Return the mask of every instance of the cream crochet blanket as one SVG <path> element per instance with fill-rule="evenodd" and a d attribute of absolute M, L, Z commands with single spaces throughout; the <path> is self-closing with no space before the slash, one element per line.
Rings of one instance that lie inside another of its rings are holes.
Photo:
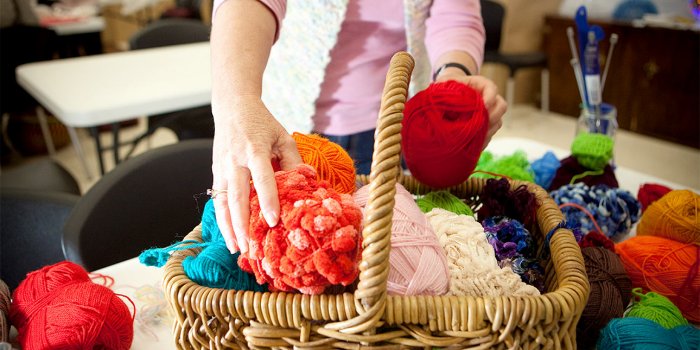
<path fill-rule="evenodd" d="M 500 268 L 496 259 L 493 247 L 488 242 L 483 227 L 471 216 L 456 214 L 442 209 L 436 208 L 426 214 L 447 256 L 450 278 L 450 289 L 447 295 L 496 296 L 510 296 L 541 295 L 536 288 L 521 281 L 520 277 L 508 267 Z"/>

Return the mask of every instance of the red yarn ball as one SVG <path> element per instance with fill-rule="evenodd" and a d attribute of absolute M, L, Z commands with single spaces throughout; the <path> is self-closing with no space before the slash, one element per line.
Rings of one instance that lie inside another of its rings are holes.
<path fill-rule="evenodd" d="M 297 290 L 307 294 L 321 294 L 328 286 L 340 284 L 346 286 L 354 282 L 359 272 L 358 264 L 361 252 L 361 227 L 362 213 L 349 194 L 338 194 L 326 181 L 318 181 L 316 171 L 308 165 L 302 165 L 294 170 L 275 172 L 280 204 L 280 222 L 274 227 L 270 228 L 262 215 L 256 190 L 251 185 L 250 204 L 251 213 L 249 231 L 250 240 L 248 253 L 240 255 L 238 263 L 242 270 L 255 274 L 257 282 L 261 284 L 267 283 L 270 290 L 288 292 Z"/>
<path fill-rule="evenodd" d="M 133 339 L 133 318 L 129 309 L 123 301 L 109 289 L 103 286 L 93 283 L 85 270 L 77 264 L 65 261 L 29 273 L 24 281 L 15 289 L 10 314 L 11 323 L 18 329 L 18 339 L 23 349 L 28 350 L 61 349 L 129 349 Z"/>
<path fill-rule="evenodd" d="M 642 212 L 655 201 L 660 199 L 666 194 L 672 191 L 672 189 L 662 185 L 649 183 L 647 183 L 640 186 L 637 197 L 642 207 Z"/>
<path fill-rule="evenodd" d="M 402 149 L 407 167 L 415 178 L 426 185 L 437 188 L 444 188 L 459 184 L 466 180 L 475 168 L 482 151 L 488 128 L 488 113 L 479 92 L 464 84 L 454 81 L 431 84 L 428 88 L 420 92 L 406 102 L 402 130 Z"/>
<path fill-rule="evenodd" d="M 613 252 L 615 251 L 615 245 L 613 241 L 605 235 L 599 232 L 595 231 L 591 231 L 584 235 L 583 237 L 579 243 L 578 243 L 581 248 L 594 247 L 601 247 L 609 250 Z"/>

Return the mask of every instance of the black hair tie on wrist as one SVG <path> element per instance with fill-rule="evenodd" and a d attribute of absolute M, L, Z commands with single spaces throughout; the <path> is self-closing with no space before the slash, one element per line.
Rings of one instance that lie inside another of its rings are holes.
<path fill-rule="evenodd" d="M 450 62 L 443 65 L 438 68 L 435 72 L 433 76 L 433 81 L 435 81 L 438 75 L 445 69 L 451 67 L 457 68 L 463 71 L 467 76 L 471 76 L 472 75 L 468 68 L 465 66 L 459 63 L 454 62 Z"/>

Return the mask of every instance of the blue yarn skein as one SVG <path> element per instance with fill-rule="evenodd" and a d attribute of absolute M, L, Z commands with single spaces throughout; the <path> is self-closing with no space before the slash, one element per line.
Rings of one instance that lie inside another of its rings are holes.
<path fill-rule="evenodd" d="M 606 236 L 611 237 L 627 234 L 635 223 L 640 219 L 641 205 L 631 193 L 625 190 L 614 188 L 610 188 L 604 185 L 598 185 L 590 187 L 582 183 L 563 186 L 557 190 L 550 192 L 550 195 L 557 204 L 573 203 L 585 208 L 591 213 Z M 582 231 L 586 233 L 595 230 L 594 224 L 583 211 L 574 207 L 563 207 L 562 211 L 568 223 L 580 223 Z"/>
<path fill-rule="evenodd" d="M 697 349 L 700 344 L 700 330 L 691 325 L 679 326 L 669 330 L 650 320 L 642 318 L 630 317 L 625 318 L 617 318 L 610 321 L 606 327 L 601 330 L 596 348 L 600 350 L 614 349 L 619 350 L 685 350 Z"/>
<path fill-rule="evenodd" d="M 205 204 L 201 225 L 203 244 L 195 241 L 188 241 L 178 242 L 168 247 L 150 249 L 143 252 L 139 256 L 141 263 L 150 266 L 162 267 L 169 257 L 171 252 L 194 248 L 202 248 L 201 252 L 195 256 L 187 256 L 182 263 L 185 274 L 194 282 L 207 287 L 240 290 L 248 290 L 266 292 L 268 287 L 257 283 L 254 275 L 246 273 L 239 268 L 237 262 L 240 253 L 231 254 L 226 247 L 225 242 L 217 224 L 212 199 Z"/>
<path fill-rule="evenodd" d="M 531 168 L 535 175 L 535 183 L 545 189 L 548 189 L 552 182 L 561 163 L 557 157 L 551 151 L 547 151 L 542 158 L 536 160 L 531 163 Z"/>

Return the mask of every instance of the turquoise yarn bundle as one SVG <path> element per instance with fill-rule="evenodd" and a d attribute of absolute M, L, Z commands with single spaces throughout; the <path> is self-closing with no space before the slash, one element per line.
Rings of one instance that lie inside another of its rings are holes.
<path fill-rule="evenodd" d="M 232 254 L 228 251 L 216 221 L 213 201 L 209 200 L 205 206 L 201 224 L 203 244 L 192 240 L 178 242 L 168 247 L 148 249 L 140 254 L 139 259 L 144 265 L 160 267 L 164 266 L 172 252 L 195 248 L 203 248 L 199 255 L 186 257 L 182 263 L 185 274 L 193 281 L 203 286 L 217 288 L 266 292 L 268 287 L 256 283 L 255 276 L 242 271 L 237 264 L 239 253 Z"/>
<path fill-rule="evenodd" d="M 700 330 L 691 325 L 679 326 L 672 329 L 667 329 L 652 321 L 644 318 L 630 317 L 613 319 L 601 332 L 596 346 L 598 350 L 607 350 L 611 349 L 620 350 L 686 350 L 697 349 L 700 344 Z"/>
<path fill-rule="evenodd" d="M 495 174 L 508 177 L 515 180 L 521 180 L 534 182 L 535 176 L 531 168 L 525 151 L 519 150 L 510 155 L 495 157 L 490 151 L 484 151 L 481 155 L 474 171 L 471 177 L 480 178 L 494 178 L 498 176 L 489 174 Z"/>

